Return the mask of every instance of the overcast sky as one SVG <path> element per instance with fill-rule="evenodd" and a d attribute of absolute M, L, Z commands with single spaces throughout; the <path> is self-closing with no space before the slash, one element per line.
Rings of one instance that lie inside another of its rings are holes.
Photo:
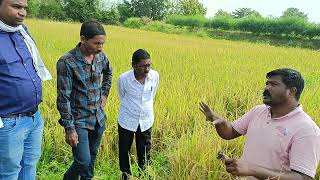
<path fill-rule="evenodd" d="M 308 14 L 309 21 L 320 23 L 320 0 L 198 0 L 202 2 L 207 9 L 207 17 L 213 17 L 216 12 L 220 9 L 227 10 L 225 11 L 231 12 L 237 9 L 245 7 L 253 9 L 257 11 L 264 16 L 268 16 L 271 15 L 277 17 L 281 16 L 283 11 L 290 7 L 295 7 Z"/>

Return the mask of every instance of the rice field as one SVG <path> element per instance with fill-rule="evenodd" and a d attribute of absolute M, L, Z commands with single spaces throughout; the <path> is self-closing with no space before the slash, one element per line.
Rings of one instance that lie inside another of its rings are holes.
<path fill-rule="evenodd" d="M 226 173 L 222 163 L 216 159 L 217 152 L 221 149 L 230 157 L 240 157 L 245 138 L 229 141 L 221 140 L 212 126 L 206 122 L 204 117 L 199 110 L 199 101 L 205 101 L 224 117 L 233 120 L 239 117 L 254 106 L 262 103 L 261 95 L 265 84 L 265 73 L 276 68 L 287 67 L 299 70 L 304 76 L 306 81 L 306 87 L 302 96 L 301 103 L 304 109 L 319 126 L 320 124 L 320 70 L 320 51 L 315 51 L 295 48 L 275 47 L 267 45 L 217 40 L 188 36 L 170 35 L 162 33 L 136 30 L 113 26 L 106 26 L 107 40 L 104 49 L 113 67 L 114 75 L 112 87 L 105 110 L 108 117 L 107 126 L 99 153 L 95 174 L 95 179 L 120 179 L 121 174 L 118 166 L 117 127 L 117 117 L 119 106 L 119 99 L 116 92 L 117 79 L 120 74 L 131 68 L 131 55 L 137 48 L 144 48 L 151 53 L 153 68 L 160 73 L 160 84 L 155 103 L 155 122 L 153 130 L 152 164 L 147 168 L 147 172 L 152 175 L 153 179 L 161 180 L 172 179 L 182 180 L 207 179 L 234 179 Z M 26 23 L 37 44 L 43 59 L 54 79 L 43 83 L 43 102 L 40 107 L 45 123 L 42 158 L 38 165 L 38 179 L 62 179 L 63 174 L 71 164 L 72 158 L 71 150 L 64 140 L 64 130 L 58 123 L 59 116 L 56 106 L 56 72 L 55 65 L 60 56 L 76 46 L 79 41 L 80 24 L 33 20 L 27 20 Z M 132 168 L 134 177 L 138 176 L 134 146 L 133 144 Z M 320 178 L 320 168 L 318 168 L 316 180 Z"/>

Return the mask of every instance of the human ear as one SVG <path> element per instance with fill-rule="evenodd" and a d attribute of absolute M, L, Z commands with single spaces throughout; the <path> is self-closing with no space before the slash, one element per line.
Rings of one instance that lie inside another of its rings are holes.
<path fill-rule="evenodd" d="M 289 93 L 289 95 L 295 97 L 295 96 L 297 92 L 297 88 L 296 87 L 292 87 L 288 90 L 290 90 Z"/>
<path fill-rule="evenodd" d="M 81 43 L 82 43 L 86 40 L 85 36 L 81 35 L 80 38 Z"/>

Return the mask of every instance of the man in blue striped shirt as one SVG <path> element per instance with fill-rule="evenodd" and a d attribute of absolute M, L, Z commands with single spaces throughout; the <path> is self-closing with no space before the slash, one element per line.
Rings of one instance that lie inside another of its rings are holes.
<path fill-rule="evenodd" d="M 41 154 L 41 145 L 43 130 L 43 121 L 37 107 L 42 101 L 42 80 L 46 80 L 51 79 L 51 75 L 44 66 L 36 46 L 27 29 L 22 23 L 26 16 L 27 0 L 0 0 L 0 180 L 15 179 L 26 179 L 31 180 L 35 179 L 36 173 L 36 164 Z"/>
<path fill-rule="evenodd" d="M 65 180 L 71 180 L 80 178 L 83 179 L 91 179 L 94 175 L 94 165 L 98 150 L 105 127 L 106 113 L 102 110 L 105 106 L 111 85 L 112 77 L 112 68 L 105 54 L 102 52 L 106 34 L 102 25 L 96 21 L 93 20 L 82 23 L 80 34 L 81 42 L 73 49 L 61 57 L 57 63 L 57 95 L 57 105 L 61 118 L 59 122 L 65 129 L 66 137 L 66 141 L 72 148 L 74 158 L 74 162 L 64 176 Z"/>

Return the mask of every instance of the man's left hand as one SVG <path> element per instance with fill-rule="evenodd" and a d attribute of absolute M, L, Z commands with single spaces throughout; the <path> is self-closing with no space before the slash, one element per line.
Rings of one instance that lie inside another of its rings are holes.
<path fill-rule="evenodd" d="M 107 102 L 107 98 L 103 95 L 102 94 L 101 101 L 101 107 L 104 108 L 105 107 Z"/>

